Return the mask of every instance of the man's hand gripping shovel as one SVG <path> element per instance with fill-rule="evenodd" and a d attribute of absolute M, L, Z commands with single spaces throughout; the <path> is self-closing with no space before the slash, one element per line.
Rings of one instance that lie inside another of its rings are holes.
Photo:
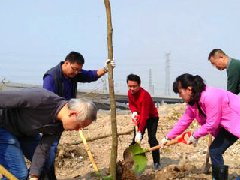
<path fill-rule="evenodd" d="M 135 144 L 130 146 L 125 150 L 123 154 L 125 164 L 126 163 L 128 163 L 132 165 L 132 170 L 137 174 L 141 174 L 145 169 L 147 164 L 147 160 L 146 155 L 145 153 L 153 151 L 159 149 L 178 143 L 183 142 L 181 143 L 187 144 L 187 139 L 191 136 L 191 132 L 189 131 L 188 131 L 176 137 L 176 138 L 169 141 L 164 144 L 160 144 L 151 148 L 147 149 L 141 148 L 140 144 L 139 143 L 135 143 Z"/>

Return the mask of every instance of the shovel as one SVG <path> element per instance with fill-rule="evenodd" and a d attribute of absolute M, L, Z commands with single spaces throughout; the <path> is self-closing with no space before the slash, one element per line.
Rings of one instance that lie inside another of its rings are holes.
<path fill-rule="evenodd" d="M 80 128 L 79 132 L 80 138 L 81 138 L 84 145 L 85 149 L 86 150 L 89 157 L 89 159 L 93 166 L 93 168 L 96 174 L 100 179 L 105 180 L 112 180 L 112 178 L 109 174 L 109 176 L 102 176 L 94 160 L 93 156 L 87 143 L 86 138 L 85 138 L 82 130 Z"/>
<path fill-rule="evenodd" d="M 212 142 L 212 136 L 210 133 L 208 136 L 208 145 L 206 155 L 205 164 L 203 172 L 206 174 L 209 174 L 209 172 L 211 165 L 209 161 L 209 148 Z"/>
<path fill-rule="evenodd" d="M 81 130 L 79 130 L 79 134 L 81 139 L 82 139 L 85 149 L 86 150 L 89 157 L 89 159 L 93 166 L 95 172 L 99 177 L 100 175 L 100 173 L 97 166 L 95 162 L 92 154 L 88 145 L 86 141 L 86 139 L 83 134 L 83 131 Z"/>
<path fill-rule="evenodd" d="M 140 147 L 140 144 L 136 143 L 135 144 L 130 146 L 125 150 L 123 154 L 124 162 L 130 164 L 133 170 L 136 174 L 141 174 L 145 169 L 147 164 L 147 160 L 146 155 L 145 153 L 149 152 L 168 146 L 181 142 L 187 144 L 187 143 L 186 139 L 190 137 L 191 136 L 191 132 L 187 131 L 189 132 L 186 132 L 168 142 L 164 145 L 161 144 L 148 149 L 144 149 Z"/>

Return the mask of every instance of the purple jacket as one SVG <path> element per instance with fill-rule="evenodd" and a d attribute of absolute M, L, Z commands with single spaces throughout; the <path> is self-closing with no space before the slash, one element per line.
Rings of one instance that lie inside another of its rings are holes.
<path fill-rule="evenodd" d="M 185 112 L 183 115 L 175 125 L 173 129 L 167 134 L 167 138 L 172 139 L 184 132 L 192 122 L 195 118 L 201 126 L 192 134 L 197 139 L 208 134 L 209 133 L 216 137 L 221 126 L 234 135 L 240 138 L 240 96 L 234 94 L 228 91 L 221 89 L 210 87 L 206 87 L 206 90 L 202 92 L 200 99 L 199 104 L 201 108 L 206 115 L 206 118 L 202 115 L 199 112 L 196 104 L 192 106 L 187 105 Z"/>

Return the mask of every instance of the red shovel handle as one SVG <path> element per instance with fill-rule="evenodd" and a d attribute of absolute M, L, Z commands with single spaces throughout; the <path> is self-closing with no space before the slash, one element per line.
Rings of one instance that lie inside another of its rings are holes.
<path fill-rule="evenodd" d="M 178 138 L 173 139 L 166 143 L 165 145 L 168 146 L 181 142 L 187 144 L 187 141 L 185 139 L 186 134 L 188 138 L 189 137 L 191 136 L 191 132 L 189 131 L 187 132 L 185 132 L 179 136 L 178 137 Z M 153 151 L 164 147 L 163 146 L 162 144 L 155 146 L 147 150 L 146 151 L 146 152 Z"/>
<path fill-rule="evenodd" d="M 189 137 L 191 136 L 191 132 L 190 131 L 186 131 L 188 132 L 185 132 L 182 134 L 178 140 L 178 142 L 183 142 L 181 143 L 187 144 L 187 141 L 185 139 L 186 134 L 188 138 Z"/>

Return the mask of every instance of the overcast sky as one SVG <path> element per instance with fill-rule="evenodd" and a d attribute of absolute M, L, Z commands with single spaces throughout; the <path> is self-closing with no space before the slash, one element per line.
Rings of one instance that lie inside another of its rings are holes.
<path fill-rule="evenodd" d="M 157 0 L 111 0 L 111 6 L 112 10 L 114 55 L 117 65 L 114 71 L 115 91 L 119 93 L 126 93 L 127 89 L 126 82 L 126 76 L 130 73 L 136 73 L 142 77 L 142 86 L 148 90 L 149 86 L 149 74 L 150 68 L 152 73 L 152 82 L 154 86 L 154 95 L 164 95 L 167 83 L 171 89 L 172 83 L 177 76 L 187 72 L 200 75 L 205 79 L 207 84 L 215 87 L 226 88 L 226 71 L 219 71 L 212 67 L 207 58 L 210 51 L 214 48 L 221 48 L 231 57 L 240 58 L 240 23 L 239 0 L 171 0 L 167 1 Z M 103 0 L 71 0 L 67 1 L 51 0 L 34 1 L 30 0 L 11 0 L 0 2 L 0 20 L 1 24 L 0 33 L 0 78 L 4 78 L 14 82 L 37 84 L 42 84 L 42 76 L 45 71 L 63 60 L 70 51 L 79 51 L 85 58 L 84 69 L 97 69 L 102 67 L 107 57 L 106 12 Z M 93 91 L 101 91 L 104 87 L 103 79 L 95 83 L 80 85 L 78 89 L 89 89 Z M 169 60 L 170 82 L 166 83 L 166 53 L 170 53 Z"/>

